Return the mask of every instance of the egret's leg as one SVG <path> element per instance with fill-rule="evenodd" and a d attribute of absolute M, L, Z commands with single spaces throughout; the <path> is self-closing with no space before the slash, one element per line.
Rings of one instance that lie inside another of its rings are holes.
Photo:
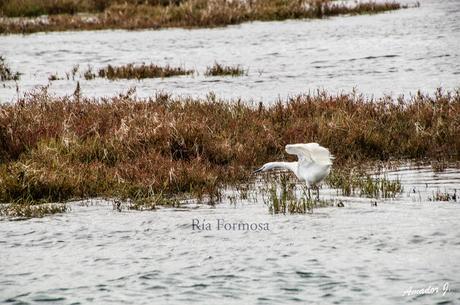
<path fill-rule="evenodd" d="M 311 197 L 311 194 L 310 187 L 307 187 L 308 193 L 308 198 L 310 201 Z"/>
<path fill-rule="evenodd" d="M 319 186 L 316 186 L 317 192 L 316 200 L 319 201 L 320 200 L 319 193 Z"/>

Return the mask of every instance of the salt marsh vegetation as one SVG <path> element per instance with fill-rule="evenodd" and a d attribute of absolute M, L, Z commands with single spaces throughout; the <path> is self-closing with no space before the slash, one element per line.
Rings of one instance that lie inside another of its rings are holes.
<path fill-rule="evenodd" d="M 19 80 L 20 74 L 19 72 L 14 72 L 10 67 L 3 56 L 0 56 L 0 81 L 9 81 L 11 80 L 16 81 L 14 80 Z"/>
<path fill-rule="evenodd" d="M 248 73 L 248 72 L 239 65 L 233 66 L 229 66 L 217 63 L 216 61 L 213 66 L 208 66 L 205 72 L 205 76 L 234 76 L 232 77 L 241 76 Z"/>
<path fill-rule="evenodd" d="M 282 0 L 229 1 L 221 0 L 147 1 L 127 0 L 108 0 L 86 1 L 64 0 L 23 0 L 19 1 L 11 0 L 0 1 L 0 33 L 31 33 L 44 31 L 88 30 L 111 29 L 156 29 L 170 27 L 183 27 L 187 28 L 223 26 L 258 20 L 263 21 L 311 18 L 323 18 L 346 14 L 373 14 L 408 7 L 396 2 L 359 2 L 352 5 L 342 2 L 327 0 Z"/>
<path fill-rule="evenodd" d="M 162 93 L 147 99 L 139 99 L 133 96 L 133 91 L 113 98 L 95 99 L 82 97 L 79 92 L 67 97 L 52 97 L 45 88 L 29 94 L 14 104 L 1 104 L 0 110 L 0 202 L 12 203 L 64 202 L 69 200 L 102 197 L 138 202 L 132 207 L 140 209 L 172 204 L 175 198 L 194 198 L 214 203 L 222 199 L 221 188 L 240 185 L 253 179 L 251 172 L 259 165 L 274 159 L 290 159 L 284 153 L 284 143 L 318 142 L 329 148 L 337 158 L 327 183 L 345 195 L 356 195 L 374 198 L 392 198 L 402 192 L 400 181 L 349 169 L 351 164 L 409 159 L 418 160 L 435 159 L 458 160 L 460 120 L 456 114 L 460 111 L 460 93 L 439 91 L 433 96 L 418 94 L 406 100 L 395 100 L 388 97 L 372 100 L 353 94 L 331 95 L 325 92 L 314 95 L 299 95 L 269 107 L 236 101 L 231 104 L 210 94 L 207 99 L 177 98 Z M 307 212 L 313 204 L 309 201 L 289 201 L 286 191 L 278 202 L 272 191 L 273 211 Z"/>

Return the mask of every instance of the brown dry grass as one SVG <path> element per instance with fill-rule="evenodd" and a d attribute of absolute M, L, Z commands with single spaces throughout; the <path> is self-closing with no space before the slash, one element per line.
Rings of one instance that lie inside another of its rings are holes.
<path fill-rule="evenodd" d="M 97 74 L 99 77 L 111 79 L 132 79 L 155 78 L 162 78 L 183 75 L 189 75 L 195 72 L 192 70 L 188 70 L 184 68 L 180 67 L 172 67 L 168 65 L 164 66 L 164 67 L 153 64 L 140 64 L 142 65 L 126 64 L 128 65 L 116 66 L 108 65 L 107 67 L 99 69 Z M 96 75 L 93 73 L 91 67 L 83 74 L 86 80 L 93 79 Z"/>
<path fill-rule="evenodd" d="M 101 100 L 82 98 L 78 95 L 60 99 L 50 96 L 44 90 L 32 94 L 14 104 L 0 104 L 0 202 L 29 201 L 61 201 L 70 199 L 103 196 L 138 199 L 149 198 L 158 194 L 170 198 L 181 194 L 218 196 L 219 187 L 248 179 L 252 170 L 264 162 L 285 158 L 284 144 L 315 141 L 330 149 L 336 157 L 336 165 L 359 160 L 418 159 L 460 159 L 460 93 L 438 93 L 433 97 L 419 94 L 408 100 L 385 98 L 371 101 L 356 95 L 332 96 L 326 93 L 315 95 L 300 95 L 271 106 L 249 106 L 239 101 L 230 102 L 217 100 L 211 94 L 207 100 L 173 99 L 167 95 L 158 95 L 146 100 L 138 100 L 130 94 Z"/>
<path fill-rule="evenodd" d="M 243 68 L 238 65 L 234 66 L 226 66 L 215 62 L 213 66 L 208 66 L 205 72 L 205 76 L 232 76 L 234 77 L 243 75 L 247 73 Z"/>
<path fill-rule="evenodd" d="M 6 62 L 5 58 L 2 56 L 0 56 L 0 81 L 19 80 L 20 74 L 21 73 L 15 72 L 14 73 Z"/>
<path fill-rule="evenodd" d="M 30 33 L 42 31 L 85 30 L 112 29 L 137 29 L 175 27 L 211 27 L 222 26 L 257 20 L 264 21 L 309 18 L 320 18 L 345 14 L 367 14 L 399 9 L 405 7 L 396 2 L 374 3 L 376 2 L 359 3 L 353 6 L 328 0 L 264 0 L 242 1 L 210 0 L 195 0 L 177 1 L 169 5 L 159 5 L 154 3 L 140 4 L 136 1 L 109 1 L 101 6 L 101 10 L 84 4 L 88 1 L 64 0 L 54 0 L 62 5 L 62 10 L 56 10 L 57 15 L 53 15 L 52 9 L 32 9 L 32 13 L 29 12 L 31 6 L 41 2 L 37 0 L 21 0 L 27 3 L 10 13 L 6 13 L 3 7 L 4 14 L 8 16 L 30 16 L 39 15 L 44 12 L 51 15 L 45 18 L 32 19 L 28 18 L 11 19 L 7 18 L 0 19 L 0 33 Z M 77 12 L 94 12 L 90 14 L 73 14 Z M 57 4 L 50 8 L 58 8 Z"/>
<path fill-rule="evenodd" d="M 42 15 L 73 14 L 84 12 L 102 12 L 110 6 L 123 4 L 128 5 L 137 5 L 141 4 L 148 5 L 160 5 L 164 6 L 169 5 L 177 5 L 184 0 L 0 0 L 0 16 L 15 17 L 34 17 Z"/>

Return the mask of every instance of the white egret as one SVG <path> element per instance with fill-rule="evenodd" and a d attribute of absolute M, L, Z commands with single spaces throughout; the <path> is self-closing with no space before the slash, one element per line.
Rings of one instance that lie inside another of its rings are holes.
<path fill-rule="evenodd" d="M 289 144 L 285 146 L 285 150 L 289 154 L 297 155 L 299 161 L 295 162 L 271 162 L 264 164 L 261 168 L 257 169 L 254 173 L 267 171 L 278 168 L 283 169 L 287 169 L 293 172 L 299 180 L 304 181 L 308 189 L 308 193 L 311 198 L 310 188 L 318 185 L 321 181 L 327 177 L 331 169 L 333 157 L 327 148 L 321 146 L 317 143 L 309 143 L 305 144 Z M 319 199 L 319 190 L 318 188 L 317 199 Z"/>

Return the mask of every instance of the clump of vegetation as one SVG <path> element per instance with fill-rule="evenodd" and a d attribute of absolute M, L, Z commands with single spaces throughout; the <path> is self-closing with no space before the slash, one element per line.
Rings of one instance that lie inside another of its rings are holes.
<path fill-rule="evenodd" d="M 394 180 L 390 180 L 385 177 L 377 177 L 375 178 L 368 175 L 357 185 L 361 191 L 361 195 L 364 195 L 368 197 L 377 198 L 394 198 L 403 191 L 403 189 L 399 180 L 399 179 Z"/>
<path fill-rule="evenodd" d="M 358 194 L 361 196 L 366 196 L 372 198 L 394 198 L 403 191 L 403 189 L 399 180 L 390 180 L 386 177 L 375 177 L 363 172 L 358 172 L 348 169 L 339 169 L 332 172 L 327 179 L 327 182 L 332 188 L 339 189 L 343 195 L 348 196 Z"/>
<path fill-rule="evenodd" d="M 334 205 L 332 201 L 321 200 L 314 199 L 308 196 L 304 193 L 302 197 L 298 198 L 294 194 L 292 189 L 287 189 L 285 185 L 281 185 L 281 191 L 279 195 L 277 189 L 276 185 L 272 185 L 270 189 L 268 201 L 264 201 L 268 208 L 269 213 L 274 214 L 299 214 L 312 213 L 314 208 L 325 207 Z"/>
<path fill-rule="evenodd" d="M 207 76 L 232 76 L 234 77 L 243 75 L 247 72 L 246 71 L 238 65 L 236 66 L 228 66 L 222 65 L 216 62 L 215 62 L 213 66 L 207 68 L 205 72 L 206 77 Z"/>
<path fill-rule="evenodd" d="M 109 7 L 113 5 L 129 5 L 133 6 L 138 5 L 164 6 L 173 5 L 177 5 L 184 0 L 2 0 L 0 3 L 0 11 L 2 16 L 13 17 L 34 17 L 44 15 L 51 15 L 66 14 L 73 15 L 80 12 L 93 13 L 98 12 L 102 12 Z"/>
<path fill-rule="evenodd" d="M 54 74 L 50 74 L 48 78 L 49 81 L 54 81 L 62 79 L 57 75 L 59 74 L 55 73 Z"/>
<path fill-rule="evenodd" d="M 0 7 L 1 15 L 9 17 L 34 17 L 42 15 L 70 14 L 74 14 L 80 9 L 84 7 L 89 9 L 85 4 L 75 0 L 39 0 L 2 0 L 0 3 Z"/>
<path fill-rule="evenodd" d="M 93 68 L 90 66 L 88 66 L 87 71 L 86 69 L 83 73 L 83 77 L 87 80 L 90 80 L 96 78 L 96 74 L 93 72 Z M 72 72 L 72 77 L 74 78 L 76 73 L 76 71 L 74 75 Z M 72 71 L 73 73 L 73 70 Z"/>
<path fill-rule="evenodd" d="M 111 79 L 133 79 L 156 78 L 162 78 L 175 76 L 182 75 L 188 75 L 194 73 L 194 71 L 185 69 L 181 67 L 172 67 L 168 65 L 164 67 L 153 64 L 146 65 L 146 64 L 137 65 L 131 64 L 124 65 L 115 67 L 109 64 L 107 67 L 99 69 L 98 74 L 99 77 Z M 87 74 L 93 76 L 91 71 L 85 73 L 85 78 L 88 79 L 86 76 Z"/>
<path fill-rule="evenodd" d="M 267 205 L 271 214 L 304 214 L 313 212 L 313 208 L 332 206 L 334 202 L 318 199 L 314 199 L 310 196 L 306 194 L 308 190 L 304 189 L 302 195 L 298 198 L 295 192 L 296 186 L 294 183 L 290 183 L 288 175 L 281 175 L 279 180 L 272 181 L 269 191 L 269 196 L 268 200 L 264 200 L 266 205 Z"/>
<path fill-rule="evenodd" d="M 2 56 L 0 56 L 0 80 L 2 81 L 15 80 L 19 80 L 20 75 L 21 74 L 17 72 L 13 72 L 9 66 L 8 66 L 4 57 Z"/>
<path fill-rule="evenodd" d="M 0 21 L 0 33 L 29 33 L 41 31 L 90 30 L 119 28 L 124 29 L 137 29 L 175 27 L 209 27 L 222 26 L 257 20 L 264 21 L 309 18 L 321 18 L 343 14 L 367 14 L 399 9 L 405 7 L 395 2 L 377 2 L 373 1 L 351 5 L 348 3 L 329 0 L 263 0 L 241 1 L 211 0 L 179 0 L 171 1 L 159 0 L 155 1 L 131 0 L 99 0 L 95 1 L 83 0 L 3 0 L 0 4 L 0 11 L 3 16 L 13 17 L 49 15 L 44 19 L 38 19 L 22 18 L 13 20 L 5 18 Z M 81 12 L 93 14 L 75 14 Z"/>
<path fill-rule="evenodd" d="M 457 200 L 457 196 L 456 189 L 453 194 L 451 194 L 447 192 L 442 192 L 438 190 L 433 196 L 434 197 L 429 198 L 430 201 L 452 201 L 456 202 Z"/>
<path fill-rule="evenodd" d="M 20 219 L 37 218 L 64 212 L 68 211 L 69 207 L 65 204 L 48 204 L 50 203 L 42 204 L 18 203 L 13 203 L 11 204 L 0 204 L 0 216 L 2 216 L 14 219 Z"/>
<path fill-rule="evenodd" d="M 157 206 L 180 207 L 180 202 L 178 198 L 172 197 L 166 197 L 161 192 L 157 194 L 151 194 L 147 197 L 142 195 L 129 201 L 128 209 L 133 210 L 143 211 L 148 210 L 156 210 Z"/>
<path fill-rule="evenodd" d="M 326 147 L 336 156 L 332 175 L 346 164 L 353 162 L 404 159 L 420 160 L 446 158 L 458 161 L 460 149 L 460 92 L 446 93 L 439 91 L 433 96 L 419 94 L 408 99 L 394 100 L 388 97 L 372 101 L 355 94 L 330 95 L 324 92 L 313 95 L 298 95 L 268 106 L 218 100 L 213 94 L 206 99 L 182 98 L 161 94 L 145 99 L 136 98 L 132 92 L 110 98 L 97 99 L 82 97 L 78 89 L 73 97 L 51 97 L 44 88 L 30 93 L 13 104 L 0 104 L 0 202 L 58 202 L 76 198 L 106 197 L 124 199 L 150 198 L 155 194 L 162 194 L 162 198 L 175 198 L 179 195 L 218 200 L 221 188 L 248 181 L 253 169 L 268 161 L 289 158 L 284 151 L 285 143 L 317 142 Z M 381 197 L 398 191 L 398 185 L 382 180 L 375 184 L 365 179 L 357 184 L 369 194 L 374 194 L 378 188 Z M 356 182 L 344 174 L 344 182 L 332 182 L 340 188 L 349 181 L 353 187 Z"/>
<path fill-rule="evenodd" d="M 75 80 L 75 77 L 79 69 L 79 65 L 78 64 L 73 66 L 70 72 L 69 72 L 64 73 L 66 74 L 66 79 L 68 80 L 73 79 L 71 80 Z"/>
<path fill-rule="evenodd" d="M 443 172 L 448 166 L 448 162 L 447 164 L 446 160 L 433 160 L 431 163 L 431 167 L 434 173 L 435 172 Z"/>
<path fill-rule="evenodd" d="M 163 203 L 161 196 L 153 196 L 140 198 L 137 200 L 135 200 L 127 207 L 131 210 L 145 211 L 146 210 L 155 210 L 157 206 L 162 205 L 164 205 L 164 201 Z"/>

